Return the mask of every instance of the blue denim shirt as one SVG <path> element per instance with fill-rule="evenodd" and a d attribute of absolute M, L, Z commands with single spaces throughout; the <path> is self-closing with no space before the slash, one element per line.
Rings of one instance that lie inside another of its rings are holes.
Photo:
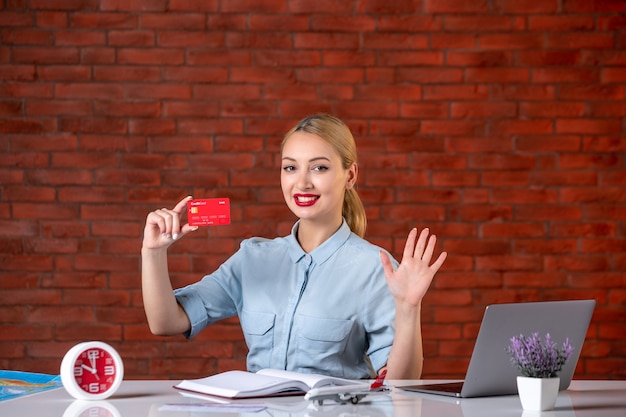
<path fill-rule="evenodd" d="M 345 222 L 339 230 L 325 242 L 310 253 L 304 252 L 295 238 L 298 223 L 293 227 L 291 235 L 274 239 L 252 238 L 243 241 L 239 250 L 213 273 L 204 277 L 201 281 L 175 291 L 176 298 L 191 320 L 191 329 L 185 336 L 192 337 L 217 320 L 238 315 L 248 348 L 247 367 L 252 372 L 265 368 L 275 368 L 307 373 L 318 373 L 356 379 L 369 377 L 386 364 L 394 337 L 393 322 L 395 315 L 394 301 L 387 286 L 379 254 L 380 248 L 353 234 Z"/>

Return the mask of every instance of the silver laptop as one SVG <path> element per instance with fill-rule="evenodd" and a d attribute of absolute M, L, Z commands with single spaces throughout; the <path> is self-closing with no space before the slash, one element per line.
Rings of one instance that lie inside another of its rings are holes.
<path fill-rule="evenodd" d="M 478 397 L 517 394 L 516 377 L 521 373 L 510 363 L 510 357 L 506 351 L 512 337 L 522 334 L 528 336 L 537 331 L 542 339 L 549 333 L 553 341 L 560 345 L 568 338 L 574 350 L 560 373 L 560 390 L 566 389 L 571 382 L 595 306 L 595 300 L 574 300 L 570 301 L 561 301 L 497 304 L 490 305 L 486 308 L 466 374 L 464 381 L 460 382 L 422 385 L 415 385 L 398 387 L 405 390 L 460 397 Z"/>

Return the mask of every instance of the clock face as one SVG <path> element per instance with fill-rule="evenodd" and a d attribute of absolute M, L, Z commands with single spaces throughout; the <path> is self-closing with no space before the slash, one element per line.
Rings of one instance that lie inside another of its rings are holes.
<path fill-rule="evenodd" d="M 119 387 L 122 381 L 124 372 L 122 359 L 114 348 L 104 342 L 93 341 L 80 343 L 71 348 L 65 355 L 61 364 L 61 381 L 69 394 L 78 399 L 86 399 L 93 400 L 104 399 L 112 395 Z"/>
<path fill-rule="evenodd" d="M 114 359 L 108 351 L 98 347 L 93 347 L 80 351 L 73 365 L 74 374 L 77 384 L 83 391 L 93 394 L 99 394 L 107 391 L 113 386 L 117 370 Z"/>

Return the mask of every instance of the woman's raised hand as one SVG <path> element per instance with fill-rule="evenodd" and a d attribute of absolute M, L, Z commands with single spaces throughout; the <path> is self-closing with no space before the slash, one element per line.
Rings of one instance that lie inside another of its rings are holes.
<path fill-rule="evenodd" d="M 152 249 L 167 248 L 175 241 L 186 234 L 197 229 L 197 227 L 192 227 L 187 224 L 180 225 L 182 215 L 186 210 L 187 202 L 193 197 L 189 196 L 183 199 L 172 209 L 162 208 L 149 213 L 147 217 L 146 224 L 144 229 L 143 248 L 148 249 Z"/>
<path fill-rule="evenodd" d="M 418 237 L 417 229 L 413 228 L 408 236 L 400 265 L 395 271 L 388 255 L 381 251 L 380 255 L 389 288 L 396 302 L 400 302 L 409 307 L 415 307 L 419 306 L 429 287 L 436 273 L 444 262 L 447 256 L 447 252 L 442 252 L 434 263 L 430 264 L 433 255 L 436 242 L 436 235 L 429 236 L 429 229 L 423 229 Z"/>

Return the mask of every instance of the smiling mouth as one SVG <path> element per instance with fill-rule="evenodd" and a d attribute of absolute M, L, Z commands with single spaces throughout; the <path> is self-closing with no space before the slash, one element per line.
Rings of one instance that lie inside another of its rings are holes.
<path fill-rule="evenodd" d="M 319 198 L 319 196 L 307 194 L 308 195 L 306 195 L 298 194 L 294 195 L 294 200 L 297 206 L 304 207 L 311 206 L 316 203 L 316 202 Z"/>

